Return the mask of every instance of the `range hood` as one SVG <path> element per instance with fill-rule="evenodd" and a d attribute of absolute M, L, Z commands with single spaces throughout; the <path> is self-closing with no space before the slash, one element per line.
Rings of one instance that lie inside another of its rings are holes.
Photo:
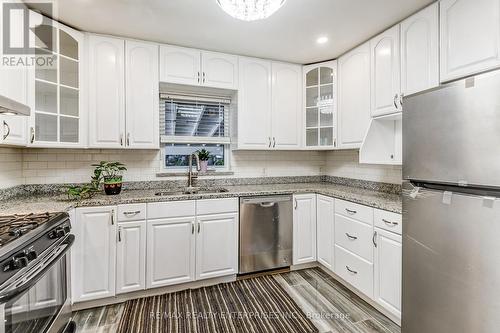
<path fill-rule="evenodd" d="M 30 114 L 30 107 L 24 104 L 18 102 L 7 97 L 0 95 L 0 114 L 11 115 L 16 115 L 29 116 Z"/>

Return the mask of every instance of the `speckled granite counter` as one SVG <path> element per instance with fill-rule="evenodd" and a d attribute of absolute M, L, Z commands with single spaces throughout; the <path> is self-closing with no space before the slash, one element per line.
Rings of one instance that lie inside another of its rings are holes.
<path fill-rule="evenodd" d="M 317 193 L 397 213 L 402 213 L 402 203 L 400 195 L 370 190 L 352 186 L 321 182 L 322 183 L 299 183 L 287 184 L 253 185 L 224 186 L 229 192 L 219 193 L 184 195 L 155 196 L 159 189 L 130 190 L 124 190 L 120 195 L 114 196 L 98 195 L 90 199 L 78 201 L 69 201 L 65 195 L 31 195 L 11 199 L 0 202 L 0 215 L 65 211 L 75 207 L 81 207 L 154 202 L 184 200 L 221 198 L 260 195 L 269 195 L 303 193 Z"/>

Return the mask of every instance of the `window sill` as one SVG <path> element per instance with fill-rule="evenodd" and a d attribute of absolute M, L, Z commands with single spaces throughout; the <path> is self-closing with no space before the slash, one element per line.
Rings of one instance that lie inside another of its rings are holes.
<path fill-rule="evenodd" d="M 209 170 L 205 173 L 200 173 L 194 172 L 200 177 L 221 176 L 227 176 L 234 175 L 234 171 L 220 170 L 221 171 L 215 170 Z M 156 177 L 178 177 L 183 176 L 187 177 L 188 172 L 186 171 L 164 171 L 166 172 L 161 172 L 156 174 Z"/>

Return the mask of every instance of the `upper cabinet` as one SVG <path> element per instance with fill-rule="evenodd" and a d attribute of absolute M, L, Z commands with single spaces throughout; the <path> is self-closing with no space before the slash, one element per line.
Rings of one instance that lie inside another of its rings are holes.
<path fill-rule="evenodd" d="M 371 55 L 371 113 L 372 117 L 376 117 L 401 111 L 402 102 L 400 91 L 400 36 L 399 25 L 396 25 L 370 41 Z"/>
<path fill-rule="evenodd" d="M 301 110 L 302 98 L 302 66 L 292 64 L 273 62 L 272 65 L 272 118 L 271 122 L 272 126 L 272 148 L 281 149 L 298 149 L 301 145 L 301 140 L 302 114 Z"/>
<path fill-rule="evenodd" d="M 370 48 L 369 43 L 365 43 L 339 58 L 338 63 L 338 132 L 339 149 L 349 149 L 360 148 L 369 125 L 371 119 L 370 114 Z"/>
<path fill-rule="evenodd" d="M 209 87 L 229 89 L 237 89 L 238 73 L 238 56 L 212 52 L 167 45 L 162 45 L 160 48 L 160 81 L 170 83 L 190 85 L 200 85 Z"/>
<path fill-rule="evenodd" d="M 154 149 L 159 147 L 159 92 L 158 69 L 158 46 L 152 43 L 131 41 L 105 36 L 89 35 L 89 146 L 93 148 L 119 148 Z"/>
<path fill-rule="evenodd" d="M 89 147 L 112 148 L 119 148 L 124 146 L 125 101 L 124 64 L 124 41 L 121 39 L 102 36 L 90 35 L 88 40 L 89 56 Z"/>
<path fill-rule="evenodd" d="M 500 0 L 441 0 L 440 5 L 440 23 L 441 45 L 440 55 L 441 81 L 444 82 L 491 69 L 500 66 Z"/>
<path fill-rule="evenodd" d="M 407 19 L 401 23 L 401 90 L 402 94 L 407 95 L 428 89 L 439 85 L 439 51 L 438 12 L 438 3 L 435 3 Z"/>
<path fill-rule="evenodd" d="M 271 86 L 272 67 L 270 61 L 260 59 L 239 57 L 239 82 L 238 105 L 238 149 L 266 149 L 270 148 L 272 144 L 271 133 L 271 109 L 272 105 Z"/>
<path fill-rule="evenodd" d="M 45 45 L 37 39 L 34 43 L 37 49 L 38 54 L 51 56 L 54 61 L 52 66 L 37 67 L 29 71 L 28 80 L 29 103 L 31 107 L 30 132 L 29 142 L 32 146 L 43 147 L 84 147 L 86 143 L 86 132 L 85 128 L 86 122 L 84 109 L 83 68 L 83 49 L 84 37 L 82 33 L 51 20 L 44 18 L 45 23 L 36 27 L 35 35 L 52 35 L 52 45 Z"/>
<path fill-rule="evenodd" d="M 336 147 L 337 119 L 336 112 L 337 72 L 337 61 L 331 61 L 325 63 L 310 65 L 303 68 L 304 79 L 305 83 L 304 97 L 305 123 L 305 145 L 307 149 L 331 149 Z"/>

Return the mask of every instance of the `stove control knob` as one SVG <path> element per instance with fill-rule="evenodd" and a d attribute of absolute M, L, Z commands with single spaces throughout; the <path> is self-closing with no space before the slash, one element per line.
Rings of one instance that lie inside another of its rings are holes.
<path fill-rule="evenodd" d="M 66 235 L 69 231 L 70 230 L 66 231 L 66 229 L 70 229 L 66 227 L 57 227 L 48 234 L 49 238 L 51 239 L 55 239 L 60 238 Z"/>
<path fill-rule="evenodd" d="M 27 257 L 23 255 L 21 256 L 17 256 L 12 259 L 9 266 L 10 270 L 14 270 L 23 268 L 27 266 L 29 261 Z"/>
<path fill-rule="evenodd" d="M 37 258 L 38 256 L 37 252 L 35 250 L 31 249 L 27 250 L 26 249 L 25 253 L 28 260 L 31 261 Z"/>

